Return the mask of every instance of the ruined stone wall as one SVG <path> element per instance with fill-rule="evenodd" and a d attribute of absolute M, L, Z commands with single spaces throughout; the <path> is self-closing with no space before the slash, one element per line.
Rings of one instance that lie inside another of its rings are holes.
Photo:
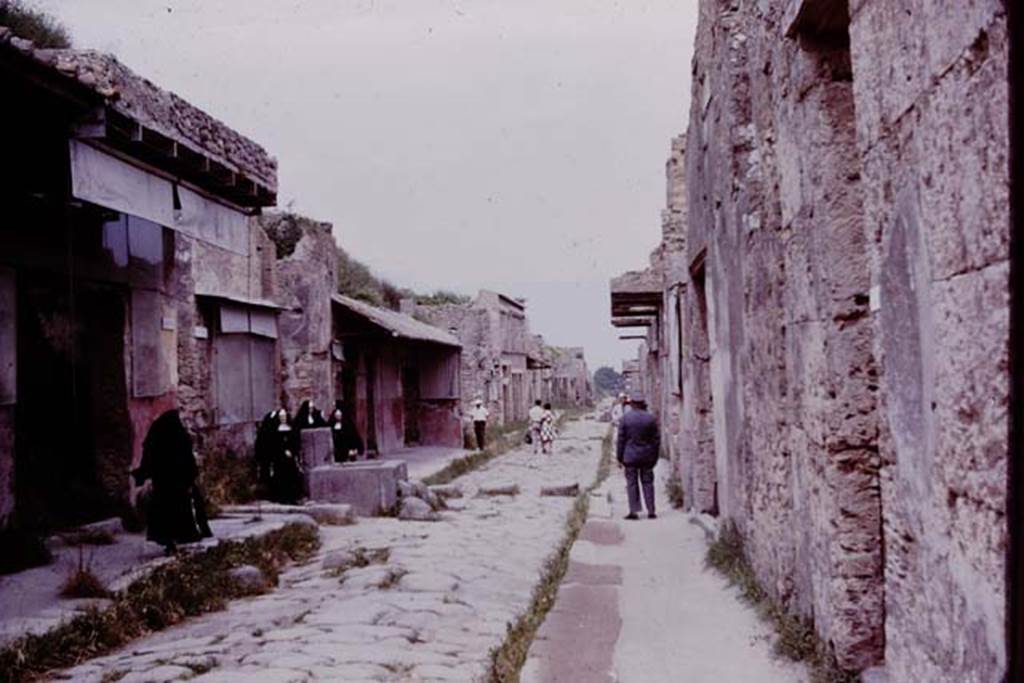
<path fill-rule="evenodd" d="M 685 146 L 686 223 L 682 243 L 665 261 L 664 271 L 681 274 L 683 406 L 679 448 L 684 486 L 694 508 L 720 511 L 739 526 L 757 576 L 773 597 L 813 622 L 844 668 L 862 669 L 885 661 L 893 680 L 997 680 L 1006 660 L 1002 642 L 1007 312 L 1006 38 L 1002 3 L 989 0 L 955 12 L 884 0 L 849 2 L 827 0 L 703 0 L 695 50 L 692 107 Z M 662 377 L 670 377 L 671 358 L 660 360 Z"/>
<path fill-rule="evenodd" d="M 1006 542 L 1005 498 L 1008 383 L 1008 137 L 1006 4 L 995 0 L 958 4 L 955 11 L 927 3 L 864 0 L 852 4 L 850 31 L 858 151 L 862 160 L 864 216 L 869 257 L 875 349 L 880 369 L 882 482 L 885 540 L 886 663 L 892 680 L 975 681 L 999 680 L 1006 665 L 1004 642 L 1004 561 Z"/>
<path fill-rule="evenodd" d="M 839 37 L 793 35 L 785 20 L 786 3 L 704 2 L 699 30 L 688 146 L 690 297 L 688 314 L 698 338 L 707 318 L 713 434 L 696 437 L 714 443 L 717 507 L 742 529 L 754 570 L 773 597 L 813 621 L 844 667 L 861 669 L 881 661 L 883 648 L 880 512 L 877 451 L 876 376 L 866 315 L 868 288 L 848 51 Z M 703 398 L 703 339 L 697 338 L 689 365 L 696 393 Z M 697 466 L 692 485 L 707 489 L 707 469 Z M 688 414 L 699 432 L 703 405 Z"/>
<path fill-rule="evenodd" d="M 250 221 L 249 254 L 237 254 L 178 232 L 174 239 L 174 262 L 168 287 L 168 295 L 176 315 L 177 375 L 174 383 L 178 408 L 186 425 L 194 432 L 198 452 L 214 449 L 243 454 L 248 453 L 255 438 L 255 426 L 252 422 L 218 426 L 215 417 L 216 401 L 213 374 L 213 342 L 217 323 L 215 311 L 196 298 L 195 292 L 213 293 L 245 299 L 271 299 L 275 289 L 274 246 L 256 221 Z"/>
<path fill-rule="evenodd" d="M 337 251 L 330 224 L 291 214 L 269 213 L 259 219 L 260 225 L 268 235 L 272 235 L 276 257 L 274 261 L 275 285 L 274 298 L 285 308 L 278 317 L 279 345 L 281 365 L 281 391 L 283 403 L 295 412 L 304 400 L 311 400 L 326 413 L 334 401 L 334 382 L 332 376 L 330 349 L 333 336 L 331 310 L 331 298 L 336 292 Z"/>

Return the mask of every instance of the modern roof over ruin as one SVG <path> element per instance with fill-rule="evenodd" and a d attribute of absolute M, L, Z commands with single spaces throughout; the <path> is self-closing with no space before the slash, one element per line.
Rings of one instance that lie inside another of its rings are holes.
<path fill-rule="evenodd" d="M 659 272 L 652 267 L 641 271 L 630 271 L 612 279 L 610 283 L 611 311 L 612 323 L 618 327 L 633 327 L 650 325 L 648 319 L 657 316 L 663 303 L 663 286 Z"/>
<path fill-rule="evenodd" d="M 92 112 L 74 136 L 129 157 L 141 160 L 242 206 L 269 206 L 276 203 L 277 181 L 277 163 L 264 148 L 185 100 L 133 72 L 111 55 L 87 50 L 37 48 L 32 42 L 15 36 L 9 28 L 0 25 L 0 67 L 10 67 L 21 77 L 37 79 L 49 89 L 61 89 L 86 103 Z"/>
<path fill-rule="evenodd" d="M 393 311 L 376 307 L 366 303 L 343 295 L 337 294 L 332 297 L 332 301 L 390 333 L 394 337 L 417 341 L 433 343 L 461 349 L 461 344 L 457 338 L 441 329 L 422 322 L 408 315 Z"/>

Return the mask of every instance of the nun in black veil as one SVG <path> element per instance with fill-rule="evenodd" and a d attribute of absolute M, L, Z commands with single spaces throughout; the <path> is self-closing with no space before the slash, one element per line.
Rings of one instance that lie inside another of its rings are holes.
<path fill-rule="evenodd" d="M 199 472 L 193 451 L 191 439 L 180 418 L 178 410 L 169 410 L 158 417 L 151 426 L 143 443 L 143 454 L 139 466 L 131 472 L 137 487 L 149 480 L 153 482 L 147 515 L 147 538 L 164 546 L 168 554 L 175 552 L 177 544 L 194 542 L 213 535 L 207 523 L 205 505 L 197 484 Z"/>
<path fill-rule="evenodd" d="M 301 404 L 294 421 L 294 428 L 300 431 L 306 429 L 324 427 L 328 425 L 322 413 L 315 405 L 312 400 L 305 400 Z"/>
<path fill-rule="evenodd" d="M 328 425 L 331 429 L 335 462 L 347 462 L 355 459 L 364 452 L 364 445 L 349 410 L 346 410 L 341 400 L 336 400 L 334 409 L 328 419 Z"/>
<path fill-rule="evenodd" d="M 303 496 L 303 480 L 299 458 L 299 447 L 298 430 L 294 429 L 287 410 L 280 408 L 265 416 L 258 430 L 255 451 L 258 481 L 265 488 L 268 498 L 272 501 L 284 504 L 297 504 Z"/>

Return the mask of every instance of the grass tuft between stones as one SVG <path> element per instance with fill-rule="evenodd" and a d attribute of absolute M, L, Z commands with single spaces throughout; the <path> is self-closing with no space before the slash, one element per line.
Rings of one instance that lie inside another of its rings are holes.
<path fill-rule="evenodd" d="M 94 607 L 44 633 L 24 636 L 0 648 L 0 683 L 28 680 L 43 677 L 46 672 L 72 666 L 110 651 L 134 639 L 176 624 L 189 617 L 223 609 L 229 600 L 250 594 L 230 579 L 230 569 L 246 564 L 255 565 L 276 585 L 278 575 L 285 562 L 310 559 L 320 545 L 318 530 L 308 525 L 290 524 L 263 536 L 236 541 L 223 541 L 214 547 L 179 557 L 158 567 L 123 590 L 112 594 L 110 605 L 101 609 Z"/>
<path fill-rule="evenodd" d="M 733 522 L 728 522 L 722 529 L 717 539 L 709 546 L 705 561 L 706 565 L 718 571 L 739 589 L 742 599 L 755 608 L 761 617 L 773 625 L 777 635 L 775 646 L 776 653 L 792 660 L 805 662 L 810 666 L 812 683 L 857 683 L 860 674 L 841 669 L 827 646 L 816 634 L 813 623 L 789 613 L 768 594 L 759 583 L 745 552 L 743 537 Z"/>
<path fill-rule="evenodd" d="M 515 622 L 507 625 L 505 640 L 501 645 L 491 650 L 488 680 L 495 683 L 509 683 L 519 681 L 520 672 L 526 661 L 529 649 L 540 627 L 554 603 L 561 583 L 568 569 L 570 551 L 586 521 L 589 508 L 589 499 L 591 492 L 601 485 L 610 472 L 612 455 L 612 439 L 610 430 L 602 442 L 602 453 L 595 481 L 587 489 L 577 496 L 573 507 L 568 516 L 565 536 L 556 550 L 546 561 L 541 573 L 541 579 L 534 589 L 529 607 Z"/>
<path fill-rule="evenodd" d="M 666 491 L 666 495 L 673 508 L 678 509 L 682 509 L 685 504 L 684 490 L 681 477 L 675 463 L 670 462 L 671 472 L 665 484 Z"/>

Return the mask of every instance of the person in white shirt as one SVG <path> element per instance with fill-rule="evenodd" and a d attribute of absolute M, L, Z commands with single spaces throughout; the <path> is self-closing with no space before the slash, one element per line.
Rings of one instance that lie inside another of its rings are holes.
<path fill-rule="evenodd" d="M 542 406 L 541 400 L 536 400 L 534 406 L 530 408 L 528 413 L 530 436 L 534 454 L 541 453 L 541 432 L 542 422 L 545 412 Z"/>
<path fill-rule="evenodd" d="M 470 412 L 470 416 L 474 426 L 474 431 L 478 448 L 482 452 L 485 447 L 485 437 L 487 420 L 489 416 L 489 411 L 483 404 L 483 400 L 478 398 L 474 401 L 474 405 Z"/>

